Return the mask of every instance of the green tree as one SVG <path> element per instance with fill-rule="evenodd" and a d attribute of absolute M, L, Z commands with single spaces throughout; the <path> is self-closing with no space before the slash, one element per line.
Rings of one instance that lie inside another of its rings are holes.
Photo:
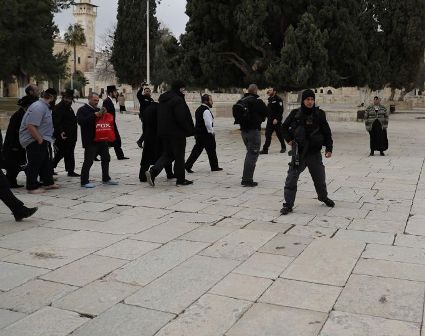
<path fill-rule="evenodd" d="M 6 80 L 12 80 L 16 78 L 22 92 L 24 86 L 30 81 L 31 77 L 35 77 L 39 79 L 56 79 L 63 76 L 65 72 L 66 54 L 64 53 L 56 56 L 53 54 L 54 36 L 59 32 L 53 21 L 53 12 L 55 9 L 54 3 L 50 0 L 40 0 L 35 2 L 28 0 L 14 1 L 16 0 L 3 0 L 0 15 L 0 79 Z"/>
<path fill-rule="evenodd" d="M 74 74 L 76 74 L 77 70 L 77 46 L 80 46 L 86 42 L 86 38 L 84 33 L 84 29 L 80 24 L 76 24 L 72 25 L 71 23 L 68 28 L 64 35 L 64 39 L 67 45 L 71 46 L 73 49 L 73 57 L 74 55 L 73 64 L 74 62 L 73 72 L 71 75 L 71 89 L 73 89 L 73 82 Z"/>
<path fill-rule="evenodd" d="M 123 0 L 119 0 L 118 4 L 117 25 L 114 36 L 114 41 L 112 49 L 111 62 L 113 65 L 119 81 L 130 85 L 135 89 L 139 87 L 143 82 L 147 80 L 146 67 L 147 62 L 146 53 L 147 48 L 146 31 L 146 1 Z M 156 17 L 156 0 L 150 0 L 150 10 L 149 16 L 150 24 L 150 39 L 151 50 L 155 51 L 158 38 L 159 23 Z M 152 67 L 156 61 L 152 58 Z"/>

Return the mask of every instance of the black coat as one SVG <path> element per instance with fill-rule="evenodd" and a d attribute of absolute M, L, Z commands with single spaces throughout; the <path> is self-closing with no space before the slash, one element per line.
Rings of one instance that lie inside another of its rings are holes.
<path fill-rule="evenodd" d="M 320 151 L 323 145 L 326 149 L 326 152 L 333 152 L 333 144 L 332 133 L 328 122 L 326 118 L 326 114 L 322 109 L 316 108 L 312 115 L 312 124 L 309 126 L 305 126 L 305 131 L 307 139 L 314 130 L 319 129 L 319 131 L 322 135 L 323 141 L 322 146 L 319 146 L 311 142 L 309 152 Z M 293 109 L 284 122 L 282 126 L 283 135 L 285 139 L 288 143 L 294 139 L 294 131 L 300 121 L 297 119 L 300 109 Z"/>
<path fill-rule="evenodd" d="M 194 132 L 194 125 L 190 110 L 184 99 L 180 94 L 172 90 L 161 95 L 159 99 L 158 116 L 158 137 L 171 137 L 180 138 L 193 136 Z"/>
<path fill-rule="evenodd" d="M 152 97 L 147 95 L 143 95 L 140 91 L 137 93 L 137 97 L 139 101 L 140 107 L 139 112 L 140 110 L 139 117 L 143 122 L 143 114 L 144 110 L 150 106 L 154 101 Z"/>
<path fill-rule="evenodd" d="M 79 108 L 77 112 L 77 121 L 81 128 L 81 132 L 82 144 L 84 148 L 86 148 L 94 143 L 96 124 L 96 117 L 95 113 L 101 110 L 97 107 L 95 108 L 87 104 Z"/>
<path fill-rule="evenodd" d="M 155 142 L 157 138 L 157 117 L 159 104 L 155 102 L 154 102 L 148 106 L 144 111 L 143 128 L 143 132 L 145 139 L 145 141 L 151 140 L 151 141 Z"/>
<path fill-rule="evenodd" d="M 283 102 L 281 98 L 276 95 L 272 97 L 269 97 L 268 102 L 268 117 L 269 121 L 273 122 L 273 120 L 278 120 L 278 122 L 282 122 L 284 109 L 283 106 Z"/>
<path fill-rule="evenodd" d="M 245 97 L 253 97 L 247 100 L 248 110 L 250 114 L 250 121 L 241 126 L 241 130 L 261 130 L 261 125 L 265 120 L 267 116 L 268 112 L 267 107 L 263 101 L 258 95 L 248 93 L 243 96 Z"/>
<path fill-rule="evenodd" d="M 23 118 L 25 114 L 25 110 L 21 107 L 20 109 L 11 116 L 4 141 L 3 150 L 6 151 L 11 150 L 15 151 L 24 150 L 20 143 L 19 138 L 19 131 Z"/>
<path fill-rule="evenodd" d="M 77 142 L 78 133 L 77 120 L 75 113 L 71 106 L 67 105 L 62 101 L 56 105 L 53 111 L 54 136 L 58 141 L 63 141 L 69 143 L 73 143 Z M 62 139 L 61 135 L 64 131 L 66 140 Z"/>
<path fill-rule="evenodd" d="M 116 111 L 114 104 L 112 100 L 112 98 L 108 97 L 103 101 L 103 105 L 102 106 L 106 108 L 107 112 L 113 115 L 114 119 L 114 123 L 115 123 Z"/>

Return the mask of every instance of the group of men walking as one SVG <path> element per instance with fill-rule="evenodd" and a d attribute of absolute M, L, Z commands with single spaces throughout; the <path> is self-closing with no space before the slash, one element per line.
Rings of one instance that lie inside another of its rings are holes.
<path fill-rule="evenodd" d="M 94 161 L 100 156 L 103 185 L 118 185 L 109 175 L 110 147 L 114 148 L 118 160 L 126 160 L 116 122 L 116 110 L 113 102 L 118 93 L 115 86 L 107 86 L 107 97 L 103 102 L 103 108 L 99 107 L 99 94 L 90 93 L 86 104 L 79 108 L 76 114 L 72 108 L 74 98 L 72 89 L 63 92 L 61 102 L 56 105 L 57 92 L 53 89 L 46 90 L 38 100 L 38 87 L 31 85 L 26 88 L 27 95 L 18 101 L 20 108 L 11 118 L 2 152 L 4 157 L 3 166 L 6 170 L 6 176 L 0 173 L 0 197 L 9 205 L 17 220 L 30 216 L 37 208 L 28 209 L 11 194 L 9 187 L 14 188 L 24 187 L 17 183 L 17 176 L 24 168 L 27 177 L 26 186 L 29 193 L 36 194 L 59 188 L 54 179 L 54 169 L 63 158 L 68 177 L 80 177 L 82 187 L 87 188 L 97 187 L 90 181 L 89 174 Z M 243 98 L 237 104 L 246 114 L 234 121 L 240 125 L 241 135 L 247 151 L 245 158 L 241 183 L 244 187 L 255 187 L 259 184 L 253 180 L 259 154 L 268 154 L 273 132 L 277 136 L 281 148 L 280 153 L 286 153 L 285 140 L 291 147 L 291 159 L 284 189 L 284 202 L 280 213 L 286 215 L 293 211 L 299 176 L 307 167 L 312 177 L 319 200 L 329 207 L 334 207 L 335 203 L 328 197 L 325 169 L 321 152 L 324 146 L 326 158 L 331 158 L 333 149 L 332 133 L 323 110 L 315 105 L 315 93 L 311 90 L 304 90 L 300 107 L 290 112 L 283 122 L 283 102 L 274 88 L 268 90 L 268 107 L 260 97 L 257 85 L 251 84 Z M 142 88 L 137 94 L 140 104 L 140 116 L 144 132 L 136 143 L 143 149 L 138 180 L 154 186 L 156 177 L 165 169 L 168 179 L 176 179 L 176 185 L 185 187 L 194 183 L 186 178 L 186 173 L 193 174 L 192 168 L 204 149 L 208 156 L 211 171 L 222 171 L 217 159 L 212 96 L 208 94 L 201 95 L 201 104 L 195 112 L 195 124 L 185 98 L 186 90 L 183 81 L 175 81 L 169 90 L 160 96 L 158 102 L 153 101 L 150 88 Z M 366 126 L 371 135 L 371 156 L 375 148 L 381 151 L 381 156 L 388 145 L 386 134 L 388 115 L 376 96 L 375 104 L 366 111 Z M 112 143 L 95 139 L 96 122 L 107 112 L 113 115 L 113 129 L 116 140 Z M 84 159 L 80 175 L 75 172 L 74 152 L 77 140 L 77 124 L 80 125 Z M 189 156 L 185 162 L 186 138 L 195 136 L 195 144 Z M 261 125 L 267 118 L 265 142 L 261 151 Z M 54 141 L 55 156 L 52 149 Z"/>

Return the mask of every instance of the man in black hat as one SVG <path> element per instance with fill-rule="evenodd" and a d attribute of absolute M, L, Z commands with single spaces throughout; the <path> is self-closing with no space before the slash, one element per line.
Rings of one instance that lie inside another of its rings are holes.
<path fill-rule="evenodd" d="M 28 162 L 26 169 L 27 180 L 26 187 L 30 194 L 38 194 L 50 189 L 59 189 L 58 185 L 54 183 L 53 176 L 52 156 L 51 145 L 53 138 L 54 129 L 52 119 L 52 109 L 55 104 L 57 93 L 54 89 L 50 88 L 43 93 L 42 98 L 29 107 L 24 116 L 20 127 L 19 134 L 20 143 L 26 150 Z M 38 180 L 39 175 L 45 189 L 41 189 Z"/>
<path fill-rule="evenodd" d="M 286 140 L 292 147 L 292 152 L 293 158 L 289 168 L 284 190 L 284 194 L 285 202 L 281 210 L 281 214 L 286 215 L 293 211 L 294 204 L 297 190 L 297 184 L 300 174 L 307 168 L 308 168 L 314 184 L 319 200 L 324 203 L 329 207 L 334 207 L 335 203 L 328 197 L 326 181 L 325 168 L 323 164 L 321 150 L 325 146 L 325 158 L 332 158 L 333 147 L 332 132 L 326 119 L 326 115 L 324 111 L 315 106 L 315 94 L 311 89 L 303 91 L 301 107 L 292 111 L 283 124 L 283 134 Z"/>
<path fill-rule="evenodd" d="M 172 89 L 159 97 L 158 118 L 158 136 L 162 139 L 163 147 L 163 153 L 155 165 L 150 168 L 146 173 L 147 181 L 153 187 L 155 178 L 160 173 L 165 166 L 170 164 L 175 160 L 174 169 L 174 174 L 177 180 L 176 185 L 186 186 L 194 183 L 185 179 L 185 158 L 186 138 L 194 135 L 194 123 L 188 106 L 185 101 L 185 84 L 181 81 L 175 81 L 172 85 Z"/>
<path fill-rule="evenodd" d="M 116 135 L 116 141 L 111 145 L 113 146 L 118 160 L 126 160 L 130 158 L 126 157 L 125 156 L 121 147 L 122 145 L 121 138 L 117 127 L 116 120 L 116 111 L 113 100 L 116 100 L 118 96 L 118 91 L 115 85 L 110 85 L 112 86 L 107 86 L 107 93 L 108 97 L 103 101 L 103 107 L 105 107 L 107 111 L 107 112 L 112 114 L 114 118 L 114 127 Z"/>
<path fill-rule="evenodd" d="M 53 167 L 56 168 L 59 162 L 64 158 L 65 164 L 65 169 L 70 177 L 79 177 L 80 175 L 75 172 L 75 161 L 74 152 L 77 140 L 77 121 L 75 113 L 72 108 L 72 104 L 74 99 L 74 93 L 72 89 L 67 89 L 62 95 L 62 99 L 60 103 L 56 105 L 53 111 L 54 136 L 55 140 L 55 156 L 53 160 Z"/>
<path fill-rule="evenodd" d="M 38 101 L 38 98 L 32 95 L 26 95 L 18 101 L 19 109 L 11 116 L 8 127 L 7 129 L 3 147 L 3 154 L 5 161 L 4 167 L 6 171 L 6 177 L 11 188 L 20 188 L 24 186 L 17 183 L 17 177 L 20 171 L 22 171 L 26 164 L 26 152 L 19 142 L 19 130 L 25 113 L 30 105 Z"/>

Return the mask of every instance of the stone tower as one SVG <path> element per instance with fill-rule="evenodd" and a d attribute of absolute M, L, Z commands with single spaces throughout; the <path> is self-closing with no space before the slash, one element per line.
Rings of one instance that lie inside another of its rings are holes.
<path fill-rule="evenodd" d="M 91 3 L 91 0 L 81 0 L 75 4 L 73 8 L 73 13 L 76 23 L 80 24 L 84 29 L 85 34 L 86 38 L 86 43 L 89 50 L 93 54 L 95 49 L 96 33 L 95 27 L 97 14 L 97 6 Z"/>

